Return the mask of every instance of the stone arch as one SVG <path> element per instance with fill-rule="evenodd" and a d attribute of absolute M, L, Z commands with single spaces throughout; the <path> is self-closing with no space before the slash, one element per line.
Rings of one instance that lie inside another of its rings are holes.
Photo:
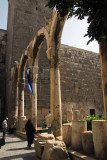
<path fill-rule="evenodd" d="M 38 59 L 40 51 L 42 44 L 42 43 L 44 40 L 45 38 L 47 42 L 48 34 L 44 27 L 38 31 L 33 41 L 32 42 L 32 47 L 29 47 L 30 49 L 29 61 L 33 63 L 30 63 L 30 67 L 32 75 L 32 79 L 33 93 L 31 100 L 32 104 L 31 102 L 32 105 L 30 113 L 31 113 L 31 118 L 33 123 L 36 129 L 37 127 L 37 86 L 38 70 Z M 47 45 L 48 47 L 48 42 Z"/>
<path fill-rule="evenodd" d="M 28 54 L 27 49 L 24 54 L 22 54 L 19 64 L 18 71 L 18 126 L 19 130 L 23 131 L 24 126 L 23 125 L 23 120 L 27 119 L 26 118 L 24 115 L 24 95 L 25 81 L 25 69 L 26 63 L 28 59 Z"/>
<path fill-rule="evenodd" d="M 50 81 L 51 95 L 50 99 L 51 105 L 50 103 L 51 108 L 52 122 L 52 129 L 55 136 L 59 136 L 62 135 L 62 119 L 61 102 L 61 97 L 60 82 L 60 78 L 59 63 L 60 59 L 59 54 L 60 41 L 63 28 L 67 15 L 66 15 L 63 17 L 62 18 L 59 14 L 58 16 L 56 11 L 52 21 L 52 26 L 50 30 L 49 43 L 49 47 L 47 51 L 47 53 L 50 63 Z"/>
<path fill-rule="evenodd" d="M 25 52 L 22 56 L 20 60 L 18 72 L 18 78 L 24 78 L 24 74 L 25 68 L 24 70 L 25 66 L 26 62 L 27 62 L 28 56 L 26 53 L 28 51 L 25 51 Z"/>
<path fill-rule="evenodd" d="M 50 76 L 51 82 L 50 86 L 51 90 L 51 99 L 50 97 L 51 105 L 52 123 L 52 127 L 54 135 L 57 136 L 61 135 L 62 133 L 62 122 L 61 103 L 61 99 L 60 82 L 59 63 L 59 53 L 58 55 L 60 44 L 60 40 L 62 32 L 62 31 L 66 18 L 67 14 L 65 17 L 62 17 L 55 12 L 52 17 L 48 22 L 49 22 L 45 27 L 38 31 L 36 36 L 33 51 L 33 62 L 32 66 L 36 68 L 33 70 L 33 74 L 35 74 L 33 81 L 35 81 L 34 83 L 36 86 L 37 77 L 36 75 L 38 71 L 37 66 L 38 68 L 38 59 L 39 53 L 41 46 L 42 42 L 46 37 L 47 45 L 47 56 L 50 63 Z M 37 96 L 34 101 L 34 99 L 31 100 L 36 104 L 35 108 L 37 109 Z M 37 111 L 36 112 L 35 118 L 36 116 L 37 118 Z M 45 33 L 49 33 L 47 34 L 45 36 Z"/>
<path fill-rule="evenodd" d="M 50 97 L 50 102 L 52 118 L 52 129 L 55 136 L 58 136 L 62 134 L 62 121 L 61 104 L 61 100 L 60 81 L 59 62 L 59 53 L 60 41 L 63 28 L 67 16 L 66 14 L 63 18 L 59 13 L 57 16 L 57 12 L 54 12 L 52 16 L 49 20 L 47 24 L 45 24 L 43 28 L 39 30 L 34 38 L 34 39 L 28 46 L 25 52 L 22 56 L 20 60 L 18 74 L 19 97 L 19 116 L 24 118 L 23 111 L 20 112 L 20 110 L 23 110 L 21 106 L 22 105 L 23 107 L 23 102 L 20 102 L 22 101 L 24 92 L 23 93 L 24 85 L 24 78 L 25 66 L 28 59 L 29 61 L 29 63 L 33 77 L 33 85 L 34 91 L 37 87 L 37 81 L 38 63 L 38 59 L 39 53 L 42 43 L 45 37 L 47 44 L 47 51 L 46 51 L 49 62 L 50 68 L 50 86 L 51 90 Z M 33 94 L 32 96 L 32 114 L 33 112 L 35 113 L 33 117 L 36 125 L 37 123 L 37 97 L 34 97 L 38 95 L 37 94 Z M 33 106 L 34 104 L 35 106 L 34 108 Z M 18 126 L 21 126 L 21 122 L 20 125 Z"/>

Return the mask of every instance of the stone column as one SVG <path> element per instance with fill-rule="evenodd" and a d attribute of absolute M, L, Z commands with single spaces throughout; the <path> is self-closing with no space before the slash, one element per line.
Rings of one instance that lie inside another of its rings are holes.
<path fill-rule="evenodd" d="M 87 122 L 85 121 L 80 121 L 76 120 L 78 121 L 72 121 L 72 138 L 71 136 L 72 149 L 77 150 L 82 150 L 82 132 L 86 131 L 87 129 Z"/>
<path fill-rule="evenodd" d="M 37 75 L 38 71 L 38 67 L 34 67 L 33 70 L 33 83 L 32 87 L 33 89 L 33 93 L 31 99 L 31 119 L 33 123 L 33 124 L 37 130 L 37 83 L 38 73 Z"/>
<path fill-rule="evenodd" d="M 94 149 L 95 155 L 97 159 L 98 160 L 106 160 L 107 158 L 107 121 L 105 120 L 93 120 L 92 123 L 93 140 L 94 144 Z"/>
<path fill-rule="evenodd" d="M 25 119 L 24 112 L 24 93 L 25 83 L 25 79 L 21 78 L 23 79 L 19 78 L 21 79 L 18 79 L 18 87 L 19 85 L 18 92 L 18 127 L 21 132 L 22 130 L 23 123 L 22 125 L 23 122 L 21 122 Z"/>
<path fill-rule="evenodd" d="M 50 95 L 51 93 L 50 98 L 51 111 L 52 119 L 52 126 L 53 134 L 56 136 L 61 136 L 62 134 L 62 117 L 61 102 L 61 96 L 60 81 L 60 76 L 59 65 L 59 61 L 58 57 L 54 56 L 50 58 Z"/>
<path fill-rule="evenodd" d="M 86 131 L 82 133 L 82 144 L 83 150 L 86 155 L 90 155 L 94 154 L 94 148 L 93 139 L 93 135 L 92 131 Z"/>
<path fill-rule="evenodd" d="M 18 81 L 16 84 L 15 97 L 15 118 L 16 124 L 16 128 L 18 128 Z"/>
<path fill-rule="evenodd" d="M 80 115 L 80 110 L 73 110 L 72 113 L 72 130 L 71 139 L 71 143 L 72 149 L 77 150 L 82 150 L 82 132 L 86 131 L 87 129 L 87 122 L 82 120 L 81 113 Z"/>
<path fill-rule="evenodd" d="M 14 92 L 15 96 L 15 118 L 19 117 L 18 116 L 18 83 L 16 83 L 15 88 L 15 94 Z"/>

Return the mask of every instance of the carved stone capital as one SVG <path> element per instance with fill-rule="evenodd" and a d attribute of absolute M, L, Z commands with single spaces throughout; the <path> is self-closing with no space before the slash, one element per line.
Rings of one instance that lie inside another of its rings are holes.
<path fill-rule="evenodd" d="M 60 62 L 60 60 L 58 56 L 52 56 L 54 57 L 50 58 L 49 62 L 50 66 L 50 68 L 57 68 L 59 66 Z"/>
<path fill-rule="evenodd" d="M 25 87 L 25 79 L 24 78 L 20 78 L 19 80 L 18 78 L 18 87 L 21 88 L 22 91 Z"/>

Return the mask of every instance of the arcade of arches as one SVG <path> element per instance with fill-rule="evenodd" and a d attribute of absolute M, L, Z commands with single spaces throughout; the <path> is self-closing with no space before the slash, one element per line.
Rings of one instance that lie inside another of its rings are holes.
<path fill-rule="evenodd" d="M 38 63 L 39 51 L 40 51 L 43 40 L 46 39 L 47 45 L 47 52 L 46 50 L 48 61 L 49 59 L 50 73 L 50 107 L 52 118 L 52 129 L 55 136 L 63 135 L 62 134 L 62 124 L 61 101 L 60 82 L 59 61 L 59 54 L 60 40 L 63 27 L 66 17 L 62 17 L 55 12 L 54 12 L 51 18 L 45 26 L 39 30 L 34 38 L 30 43 L 24 53 L 21 57 L 19 63 L 17 63 L 15 67 L 12 71 L 12 87 L 14 91 L 12 92 L 14 96 L 15 100 L 15 113 L 14 117 L 18 118 L 17 119 L 17 124 L 19 131 L 23 131 L 26 121 L 26 116 L 24 116 L 24 98 L 25 78 L 25 68 L 26 64 L 28 64 L 30 69 L 30 75 L 31 81 L 33 88 L 33 94 L 30 95 L 31 107 L 29 113 L 29 117 L 33 122 L 35 126 L 36 129 L 37 127 L 37 85 L 38 67 Z"/>
<path fill-rule="evenodd" d="M 46 38 L 47 46 L 47 51 L 46 51 L 50 69 L 50 107 L 52 118 L 52 129 L 55 136 L 63 135 L 62 134 L 62 123 L 61 102 L 60 80 L 59 61 L 60 61 L 59 56 L 59 51 L 61 35 L 62 31 L 67 15 L 66 14 L 64 18 L 59 15 L 57 15 L 57 12 L 54 12 L 52 16 L 48 21 L 48 23 L 44 25 L 44 27 L 39 30 L 34 38 L 29 44 L 27 48 L 20 58 L 20 60 L 12 70 L 12 76 L 11 74 L 12 82 L 12 94 L 14 95 L 15 103 L 15 109 L 14 113 L 16 114 L 13 116 L 17 118 L 17 124 L 19 131 L 23 131 L 26 121 L 26 116 L 24 116 L 24 98 L 25 78 L 25 73 L 26 63 L 29 67 L 31 72 L 30 75 L 31 81 L 33 88 L 33 94 L 30 95 L 30 101 L 31 107 L 29 113 L 29 118 L 31 118 L 35 126 L 36 129 L 37 127 L 37 88 L 38 68 L 38 62 L 39 54 L 42 44 L 42 43 Z M 103 58 L 103 52 L 107 53 L 106 52 L 106 47 L 100 43 L 101 63 L 105 62 L 106 63 L 104 59 Z M 106 80 L 104 80 L 105 74 L 105 70 L 103 66 L 102 69 L 102 75 L 103 85 L 106 85 Z M 105 115 L 107 119 L 107 113 L 106 98 L 104 95 L 104 101 Z"/>

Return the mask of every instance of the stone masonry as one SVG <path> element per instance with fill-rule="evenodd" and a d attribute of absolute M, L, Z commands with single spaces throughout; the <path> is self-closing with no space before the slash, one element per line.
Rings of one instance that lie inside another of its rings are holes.
<path fill-rule="evenodd" d="M 19 61 L 20 58 L 22 54 L 31 40 L 33 39 L 36 33 L 47 21 L 51 15 L 52 11 L 45 7 L 46 1 L 44 0 L 13 0 L 9 0 L 8 20 L 8 25 L 7 32 L 8 36 L 7 40 L 8 44 L 7 46 L 6 63 L 6 75 L 7 79 L 6 84 L 7 84 L 6 95 L 6 104 L 8 107 L 8 111 L 13 106 L 14 108 L 14 104 L 11 104 L 10 100 L 8 96 L 10 94 L 10 90 L 9 86 L 11 85 L 11 79 L 10 75 L 11 71 L 11 66 L 12 68 L 15 64 L 15 61 Z M 27 88 L 27 84 L 26 83 L 25 90 L 28 92 L 25 92 L 25 112 L 27 117 L 27 113 L 26 111 L 30 106 L 29 96 L 29 92 Z M 43 47 L 43 48 L 41 51 L 42 55 L 46 52 L 45 47 Z M 45 65 L 44 72 L 46 68 L 47 70 L 47 68 Z M 40 74 L 43 71 L 39 71 Z M 38 84 L 40 81 L 39 79 Z M 37 85 L 40 86 L 40 85 L 41 84 Z M 46 100 L 45 103 L 46 105 Z M 49 103 L 48 106 L 49 108 Z"/>
<path fill-rule="evenodd" d="M 72 47 L 65 45 L 61 45 L 60 52 L 60 65 L 61 85 L 61 92 L 63 119 L 67 119 L 67 111 L 72 109 L 73 108 L 74 110 L 83 108 L 85 111 L 86 115 L 90 115 L 90 109 L 95 109 L 95 113 L 96 115 L 100 115 L 104 112 L 103 101 L 103 97 L 101 79 L 100 62 L 99 58 L 99 54 L 85 50 Z M 49 97 L 49 89 L 48 91 L 44 96 L 44 92 L 41 92 L 41 98 L 37 100 L 42 104 L 38 107 L 38 124 L 39 126 L 43 120 L 44 122 L 46 114 L 50 111 L 49 105 L 43 103 L 43 99 L 47 99 L 46 98 L 45 96 Z M 48 85 L 49 81 L 49 69 L 47 69 L 47 74 L 45 73 L 43 77 L 43 73 L 40 74 L 41 78 L 39 79 L 41 82 L 41 88 L 43 88 L 43 90 L 47 90 L 46 86 L 44 86 L 44 80 Z M 42 60 L 42 65 L 44 64 L 45 66 L 45 62 L 47 59 L 47 57 L 44 57 L 44 63 Z M 43 106 L 42 109 L 40 106 L 41 106 L 43 105 L 47 106 L 47 108 Z M 46 75 L 48 75 L 47 79 L 46 80 Z"/>
<path fill-rule="evenodd" d="M 5 82 L 6 84 L 5 79 L 6 81 L 5 72 L 5 60 L 6 52 L 7 38 L 7 32 L 4 30 L 0 30 L 0 122 L 2 121 L 4 117 L 3 115 L 4 115 L 5 110 L 4 105 L 5 107 L 5 88 L 6 90 L 5 86 Z M 1 123 L 0 123 L 0 127 L 1 127 Z"/>
<path fill-rule="evenodd" d="M 104 111 L 103 102 L 103 97 L 101 80 L 100 61 L 100 59 L 99 54 L 92 52 L 76 48 L 65 45 L 61 45 L 60 52 L 60 64 L 61 84 L 61 91 L 62 99 L 63 115 L 65 115 L 64 117 L 66 120 L 66 116 L 65 112 L 67 112 L 67 108 L 69 108 L 69 110 L 73 107 L 74 110 L 77 109 L 83 108 L 85 110 L 86 114 L 86 115 L 90 115 L 90 109 L 95 109 L 95 114 L 98 115 L 102 115 L 103 111 Z"/>
<path fill-rule="evenodd" d="M 103 99 L 102 95 L 101 76 L 100 68 L 99 55 L 95 53 L 84 50 L 71 47 L 65 45 L 61 45 L 60 52 L 60 64 L 61 86 L 62 108 L 63 114 L 63 118 L 67 120 L 67 110 L 71 110 L 71 108 L 75 109 L 79 109 L 81 108 L 85 109 L 87 115 L 91 114 L 90 113 L 90 109 L 95 109 L 95 113 L 99 115 L 103 114 Z M 7 44 L 6 63 L 6 85 L 7 83 L 6 92 L 6 105 L 9 109 L 14 107 L 14 103 L 11 103 L 9 98 L 11 81 L 11 68 L 15 65 L 15 61 L 19 61 L 22 54 L 31 40 L 32 40 L 36 33 L 47 21 L 51 15 L 52 11 L 45 7 L 45 0 L 37 1 L 39 0 L 9 0 L 8 26 L 7 33 L 7 38 L 8 46 Z M 50 80 L 49 61 L 46 54 L 46 43 L 44 40 L 44 44 L 41 50 L 39 58 L 38 67 L 37 91 L 37 100 L 38 112 L 37 110 L 38 116 L 38 125 L 40 126 L 43 120 L 45 120 L 45 116 L 49 113 L 50 107 Z M 29 91 L 27 85 L 27 80 L 26 80 L 24 100 L 25 108 L 25 115 L 28 119 L 28 115 L 29 107 L 31 106 L 30 102 Z"/>

